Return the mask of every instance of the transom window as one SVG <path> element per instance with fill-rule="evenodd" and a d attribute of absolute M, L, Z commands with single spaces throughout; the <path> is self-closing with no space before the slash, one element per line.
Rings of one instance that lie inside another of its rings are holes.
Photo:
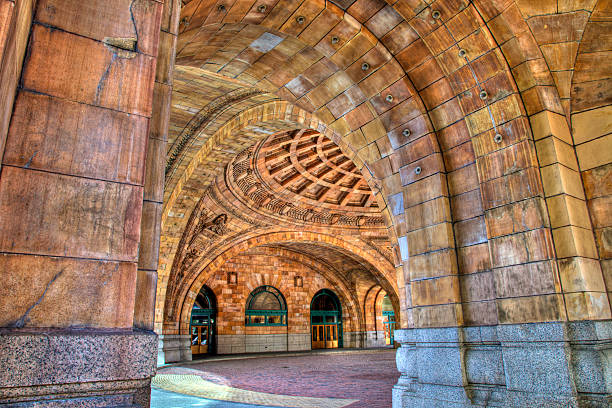
<path fill-rule="evenodd" d="M 247 300 L 245 316 L 245 326 L 287 326 L 287 311 L 285 299 L 278 289 L 267 285 L 259 287 L 252 291 Z"/>

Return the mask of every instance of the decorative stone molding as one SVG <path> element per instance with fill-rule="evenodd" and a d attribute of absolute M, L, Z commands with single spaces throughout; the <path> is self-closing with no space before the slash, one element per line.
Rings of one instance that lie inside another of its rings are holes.
<path fill-rule="evenodd" d="M 353 162 L 341 154 L 339 148 L 323 135 L 315 131 L 302 129 L 270 136 L 265 140 L 240 152 L 226 168 L 226 182 L 235 196 L 240 197 L 250 206 L 268 213 L 275 217 L 281 217 L 294 222 L 364 228 L 382 228 L 384 224 L 372 192 Z M 303 149 L 304 146 L 310 147 L 311 158 L 300 160 L 304 155 L 296 155 L 296 149 Z M 340 182 L 348 178 L 351 186 L 345 186 Z M 284 161 L 278 162 L 279 157 L 287 156 Z M 330 154 L 329 144 L 334 150 Z M 335 182 L 329 181 L 330 176 Z"/>

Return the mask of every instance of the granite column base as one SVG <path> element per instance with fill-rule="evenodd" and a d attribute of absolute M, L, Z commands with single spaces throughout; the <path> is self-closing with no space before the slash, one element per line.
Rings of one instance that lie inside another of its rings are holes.
<path fill-rule="evenodd" d="M 395 340 L 401 344 L 396 354 L 397 366 L 401 375 L 393 390 L 393 408 L 414 407 L 430 408 L 445 407 L 542 407 L 609 408 L 612 404 L 612 321 L 591 321 L 566 323 L 542 323 L 456 328 L 395 330 Z"/>
<path fill-rule="evenodd" d="M 8 404 L 13 407 L 130 407 L 148 407 L 150 402 L 150 383 L 155 371 L 156 334 L 148 331 L 62 330 L 53 329 L 47 330 L 0 329 L 0 404 Z"/>
<path fill-rule="evenodd" d="M 192 356 L 190 339 L 190 335 L 160 335 L 158 345 L 158 354 L 157 365 L 160 366 L 170 363 L 192 361 Z"/>

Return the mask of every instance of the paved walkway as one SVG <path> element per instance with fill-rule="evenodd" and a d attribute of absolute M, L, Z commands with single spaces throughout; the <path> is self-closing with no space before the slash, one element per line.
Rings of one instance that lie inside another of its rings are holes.
<path fill-rule="evenodd" d="M 270 408 L 266 406 L 235 403 L 223 401 L 219 401 L 191 396 L 172 392 L 153 387 L 151 393 L 151 408 L 194 408 L 198 407 L 211 408 Z"/>
<path fill-rule="evenodd" d="M 391 406 L 391 390 L 399 375 L 395 366 L 395 350 L 361 350 L 347 353 L 340 352 L 299 354 L 295 355 L 251 356 L 247 358 L 223 357 L 160 368 L 153 384 L 163 389 L 194 396 L 208 397 L 198 402 L 216 403 L 209 400 L 231 401 L 249 405 L 292 407 L 319 407 L 330 408 L 347 406 L 351 408 L 363 407 L 374 408 L 387 408 Z M 189 406 L 225 406 L 223 405 L 184 405 Z"/>

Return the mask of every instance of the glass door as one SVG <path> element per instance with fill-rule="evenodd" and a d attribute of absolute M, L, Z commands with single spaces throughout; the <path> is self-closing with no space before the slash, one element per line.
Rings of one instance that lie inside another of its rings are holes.
<path fill-rule="evenodd" d="M 313 349 L 317 349 L 326 348 L 326 345 L 324 331 L 324 325 L 312 325 L 312 347 Z"/>
<path fill-rule="evenodd" d="M 394 345 L 394 334 L 395 326 L 394 311 L 383 311 L 383 323 L 385 338 L 385 345 Z"/>
<path fill-rule="evenodd" d="M 199 346 L 199 353 L 202 354 L 208 353 L 209 337 L 209 333 L 208 326 L 202 326 L 200 327 L 199 328 L 199 337 L 200 341 Z"/>
<path fill-rule="evenodd" d="M 325 341 L 325 348 L 338 348 L 338 333 L 337 326 L 338 325 L 335 324 L 331 325 L 325 325 L 325 336 L 326 334 Z"/>

